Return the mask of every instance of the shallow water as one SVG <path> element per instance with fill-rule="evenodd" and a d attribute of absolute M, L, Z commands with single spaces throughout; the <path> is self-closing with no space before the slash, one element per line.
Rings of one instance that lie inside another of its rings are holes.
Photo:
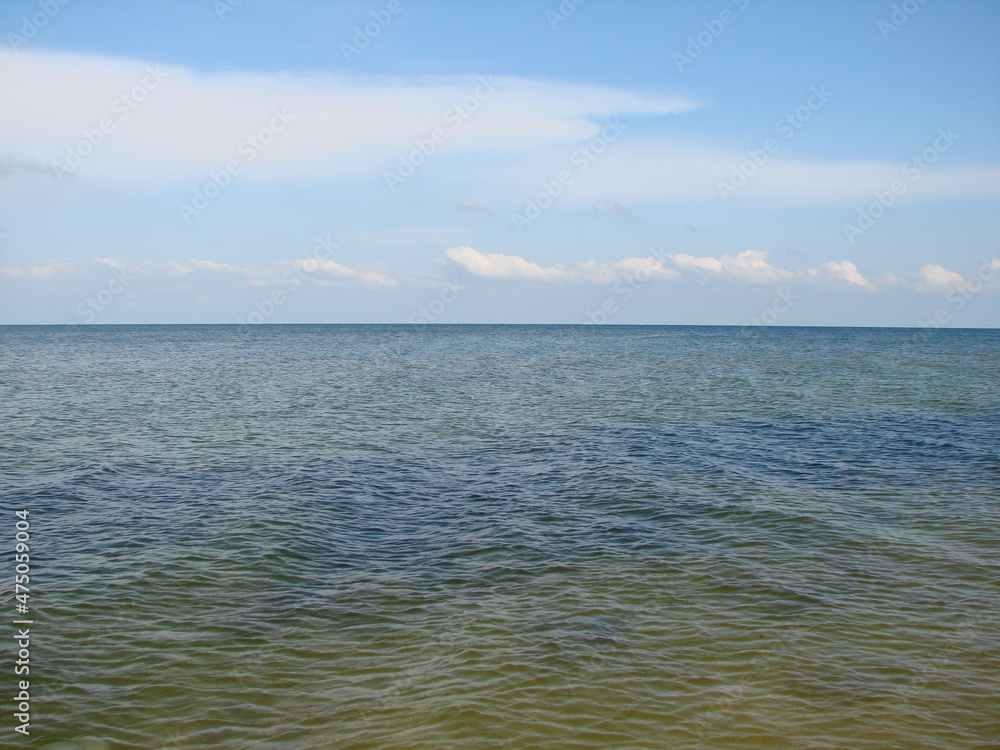
<path fill-rule="evenodd" d="M 117 748 L 997 748 L 1000 722 L 1000 332 L 867 329 L 753 329 L 700 327 L 368 326 L 0 327 L 0 439 L 5 507 L 31 509 L 33 561 L 32 746 L 80 739 Z"/>

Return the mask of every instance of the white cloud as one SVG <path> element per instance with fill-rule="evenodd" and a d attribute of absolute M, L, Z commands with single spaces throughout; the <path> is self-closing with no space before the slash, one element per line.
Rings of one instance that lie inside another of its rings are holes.
<path fill-rule="evenodd" d="M 556 281 L 610 284 L 626 277 L 659 279 L 664 280 L 679 278 L 677 271 L 665 267 L 662 260 L 652 257 L 634 257 L 611 263 L 598 264 L 595 259 L 580 263 L 573 267 L 560 265 L 545 267 L 519 256 L 496 253 L 485 254 L 467 246 L 446 249 L 445 255 L 468 272 L 482 277 L 500 280 Z"/>
<path fill-rule="evenodd" d="M 920 280 L 929 286 L 942 289 L 948 289 L 963 285 L 965 281 L 964 277 L 960 274 L 949 270 L 939 265 L 932 264 L 922 266 L 918 272 Z"/>
<path fill-rule="evenodd" d="M 681 269 L 703 273 L 728 275 L 754 284 L 770 284 L 788 281 L 800 274 L 771 266 L 766 260 L 767 251 L 746 250 L 735 256 L 725 255 L 718 258 L 709 256 L 697 257 L 687 254 L 673 254 L 666 256 Z"/>
<path fill-rule="evenodd" d="M 971 273 L 966 276 L 937 264 L 927 264 L 920 267 L 913 278 L 902 277 L 892 272 L 883 273 L 879 278 L 882 283 L 913 291 L 938 294 L 952 290 L 968 289 L 974 291 L 1000 292 L 1000 258 L 982 259 L 980 265 Z"/>
<path fill-rule="evenodd" d="M 532 197 L 563 168 L 574 173 L 574 182 L 559 198 L 558 207 L 577 210 L 618 203 L 631 207 L 685 200 L 707 201 L 723 207 L 751 202 L 770 205 L 813 206 L 830 205 L 856 209 L 874 202 L 873 191 L 885 191 L 895 180 L 903 181 L 907 188 L 899 203 L 913 199 L 987 197 L 1000 196 L 1000 168 L 933 168 L 912 183 L 901 162 L 793 160 L 776 154 L 733 195 L 724 202 L 717 186 L 730 178 L 735 168 L 748 158 L 745 153 L 702 142 L 685 141 L 666 135 L 654 137 L 626 132 L 583 172 L 575 172 L 569 157 L 572 147 L 552 147 L 527 159 L 511 159 L 493 172 L 493 191 L 476 194 L 476 200 L 493 204 L 503 200 L 520 210 L 526 198 Z"/>
<path fill-rule="evenodd" d="M 305 274 L 315 275 L 316 278 L 331 277 L 335 279 L 356 279 L 370 286 L 383 287 L 393 287 L 398 285 L 398 281 L 383 273 L 372 271 L 360 271 L 338 263 L 329 259 L 308 258 L 310 259 L 297 259 L 291 263 L 292 268 L 298 271 L 300 275 Z"/>
<path fill-rule="evenodd" d="M 462 76 L 410 79 L 355 76 L 236 73 L 199 74 L 186 68 L 127 59 L 58 52 L 0 50 L 0 100 L 31 102 L 6 112 L 0 123 L 0 142 L 17 151 L 19 167 L 64 161 L 69 148 L 107 117 L 113 129 L 84 159 L 77 173 L 82 178 L 151 186 L 205 179 L 209 170 L 220 171 L 229 159 L 241 163 L 243 179 L 322 179 L 380 173 L 439 127 L 449 136 L 440 151 L 475 150 L 502 153 L 521 152 L 553 144 L 569 144 L 597 135 L 608 116 L 680 113 L 700 106 L 692 99 L 671 95 L 638 93 L 609 87 L 505 77 Z M 240 144 L 272 122 L 274 108 L 285 109 L 293 120 L 251 159 L 240 154 Z M 121 98 L 150 80 L 147 69 L 161 70 L 165 75 L 132 107 Z M 13 169 L 0 159 L 0 173 Z"/>
<path fill-rule="evenodd" d="M 60 259 L 50 259 L 41 264 L 30 266 L 26 268 L 8 265 L 3 266 L 0 270 L 7 278 L 18 278 L 46 282 L 54 282 L 84 275 L 81 270 L 80 264 L 75 261 Z"/>
<path fill-rule="evenodd" d="M 188 262 L 195 269 L 212 272 L 217 272 L 231 274 L 243 275 L 248 273 L 250 269 L 240 266 L 235 266 L 225 263 L 220 263 L 212 261 L 196 259 L 191 258 Z"/>
<path fill-rule="evenodd" d="M 696 257 L 689 254 L 673 254 L 669 256 L 672 262 L 681 268 L 688 270 L 693 269 L 704 270 L 718 273 L 724 271 L 724 265 L 721 260 L 713 257 Z"/>
<path fill-rule="evenodd" d="M 545 267 L 519 256 L 496 253 L 485 254 L 467 246 L 446 249 L 447 257 L 470 273 L 481 277 L 502 280 L 559 281 L 611 284 L 627 277 L 672 280 L 682 279 L 682 272 L 704 279 L 726 280 L 758 285 L 787 283 L 799 280 L 808 280 L 814 283 L 846 283 L 875 291 L 876 285 L 866 278 L 852 261 L 830 261 L 807 271 L 796 271 L 777 268 L 766 262 L 767 252 L 750 250 L 734 255 L 725 254 L 719 257 L 669 254 L 664 257 L 677 268 L 668 267 L 661 258 L 653 257 L 632 257 L 610 263 L 601 263 L 591 260 L 569 267 L 558 265 Z"/>
<path fill-rule="evenodd" d="M 485 254 L 467 246 L 462 246 L 445 250 L 446 256 L 472 274 L 494 279 L 551 280 L 571 280 L 571 273 L 561 266 L 544 267 L 516 255 L 508 255 L 496 253 Z"/>
<path fill-rule="evenodd" d="M 662 260 L 654 257 L 630 257 L 614 263 L 604 264 L 599 267 L 614 272 L 616 281 L 622 274 L 637 278 L 645 276 L 655 279 L 668 280 L 680 278 L 681 274 L 675 270 L 665 266 Z M 594 261 L 588 262 L 595 265 Z"/>
<path fill-rule="evenodd" d="M 850 260 L 828 261 L 807 270 L 779 269 L 766 262 L 766 252 L 749 250 L 736 255 L 706 256 L 672 254 L 662 257 L 627 257 L 617 261 L 600 263 L 593 259 L 570 266 L 561 264 L 545 266 L 515 254 L 483 253 L 466 245 L 445 250 L 446 259 L 474 276 L 501 281 L 520 281 L 610 285 L 626 279 L 676 281 L 686 278 L 757 285 L 808 284 L 837 288 L 854 287 L 876 292 L 879 288 Z M 126 258 L 101 257 L 81 262 L 57 258 L 34 264 L 0 266 L 0 276 L 31 283 L 66 286 L 106 281 L 110 274 L 130 279 L 138 274 L 152 284 L 184 278 L 184 283 L 212 283 L 213 277 L 228 286 L 278 286 L 298 282 L 318 285 L 355 284 L 375 289 L 399 288 L 401 282 L 379 263 L 356 268 L 329 259 L 307 258 L 277 261 L 268 265 L 242 266 L 195 258 L 184 261 L 132 261 Z M 937 292 L 974 286 L 989 292 L 1000 292 L 1000 259 L 986 260 L 967 278 L 938 264 L 922 265 L 911 279 L 888 271 L 877 276 L 880 284 L 921 292 Z M 415 269 L 404 276 L 408 286 L 434 286 L 441 284 L 441 272 L 429 275 Z"/>
<path fill-rule="evenodd" d="M 253 266 L 239 266 L 207 260 L 193 258 L 183 262 L 132 261 L 118 258 L 94 258 L 89 261 L 78 262 L 61 259 L 51 259 L 42 264 L 25 267 L 6 265 L 0 268 L 0 274 L 7 277 L 46 282 L 67 281 L 75 278 L 95 281 L 107 278 L 109 269 L 125 278 L 141 274 L 153 281 L 187 277 L 189 281 L 199 274 L 206 278 L 221 276 L 233 283 L 261 286 L 289 283 L 293 274 L 302 282 L 311 281 L 318 282 L 347 281 L 377 287 L 396 287 L 398 282 L 382 270 L 352 268 L 330 260 L 302 259 L 275 262 L 269 265 Z"/>
<path fill-rule="evenodd" d="M 876 285 L 865 277 L 859 270 L 856 264 L 848 260 L 824 262 L 819 269 L 809 269 L 809 275 L 816 277 L 828 276 L 833 279 L 844 281 L 872 291 L 877 289 Z"/>
<path fill-rule="evenodd" d="M 690 97 L 658 93 L 645 93 L 600 86 L 509 77 L 486 79 L 475 76 L 400 79 L 368 76 L 231 73 L 200 74 L 187 68 L 113 57 L 35 50 L 0 50 L 0 100 L 30 102 L 30 106 L 11 108 L 0 120 L 0 141 L 13 156 L 0 158 L 0 178 L 25 179 L 25 172 L 50 173 L 53 162 L 66 160 L 67 150 L 106 117 L 114 127 L 73 174 L 83 180 L 153 189 L 168 185 L 197 187 L 232 160 L 240 166 L 239 180 L 374 178 L 393 168 L 437 127 L 448 136 L 435 152 L 432 173 L 439 186 L 458 191 L 470 175 L 478 179 L 484 166 L 473 155 L 493 164 L 490 182 L 458 205 L 517 206 L 562 169 L 571 168 L 569 154 L 600 132 L 605 118 L 686 113 L 702 105 Z M 639 206 L 689 198 L 722 203 L 717 188 L 747 156 L 737 150 L 629 130 L 575 180 L 558 202 L 561 208 Z M 828 162 L 785 158 L 780 153 L 772 157 L 730 200 L 765 200 L 797 205 L 867 205 L 874 192 L 906 177 L 901 164 L 871 161 Z M 1000 169 L 934 167 L 908 186 L 906 198 L 1000 196 Z M 246 140 L 268 126 L 277 107 L 295 118 L 262 149 L 246 149 Z M 121 106 L 121 97 L 141 86 L 147 69 L 160 67 L 167 75 L 133 108 Z M 467 119 L 453 114 L 464 101 L 479 102 Z M 495 90 L 486 97 L 475 96 L 484 79 Z M 436 158 L 456 152 L 470 158 L 459 161 Z"/>

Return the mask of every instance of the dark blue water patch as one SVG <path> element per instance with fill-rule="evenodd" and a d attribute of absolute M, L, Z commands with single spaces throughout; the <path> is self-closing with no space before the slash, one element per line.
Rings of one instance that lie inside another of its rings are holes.
<path fill-rule="evenodd" d="M 708 476 L 728 476 L 734 479 L 765 478 L 830 490 L 903 490 L 907 488 L 940 486 L 959 482 L 984 488 L 1000 479 L 1000 415 L 934 418 L 896 415 L 777 421 L 734 421 L 589 430 L 586 438 L 595 452 L 629 462 L 662 476 L 683 466 Z"/>
<path fill-rule="evenodd" d="M 760 498 L 768 485 L 752 485 L 758 480 L 814 489 L 902 496 L 916 488 L 943 488 L 959 481 L 966 492 L 995 490 L 1000 466 L 1000 417 L 989 415 L 972 419 L 902 417 L 632 426 L 479 441 L 450 449 L 447 440 L 437 439 L 431 451 L 411 444 L 394 455 L 380 451 L 359 451 L 349 462 L 328 454 L 301 465 L 228 468 L 201 473 L 165 471 L 163 466 L 144 467 L 132 459 L 38 477 L 21 477 L 7 484 L 8 496 L 65 529 L 67 524 L 89 547 L 103 540 L 109 554 L 133 548 L 139 539 L 168 545 L 241 544 L 265 561 L 276 555 L 289 564 L 327 558 L 333 567 L 400 565 L 429 559 L 452 560 L 488 549 L 521 545 L 545 555 L 601 553 L 678 554 L 695 543 L 689 528 L 735 513 L 734 486 L 744 486 L 743 499 Z M 280 537 L 283 523 L 298 540 L 277 546 L 263 538 L 265 530 Z"/>

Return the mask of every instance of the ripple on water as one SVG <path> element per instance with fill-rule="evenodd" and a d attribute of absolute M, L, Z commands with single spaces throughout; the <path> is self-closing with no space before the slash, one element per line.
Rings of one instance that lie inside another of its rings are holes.
<path fill-rule="evenodd" d="M 1000 419 L 996 401 L 998 334 L 946 331 L 925 350 L 903 350 L 907 334 L 792 329 L 740 336 L 737 329 L 657 329 L 275 327 L 236 334 L 226 327 L 81 329 L 52 341 L 52 329 L 2 329 L 0 425 L 5 488 L 13 503 L 31 508 L 37 570 L 36 712 L 39 741 L 56 749 L 245 747 L 250 748 L 983 748 L 1000 736 L 1000 628 L 998 624 Z"/>

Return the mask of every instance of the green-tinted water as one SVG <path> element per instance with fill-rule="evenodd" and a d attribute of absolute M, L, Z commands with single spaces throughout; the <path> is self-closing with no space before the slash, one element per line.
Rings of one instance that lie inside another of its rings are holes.
<path fill-rule="evenodd" d="M 945 330 L 928 337 L 897 330 L 682 328 L 280 326 L 248 329 L 210 327 L 0 328 L 0 428 L 5 506 L 31 509 L 33 549 L 33 746 L 76 740 L 86 748 L 988 748 L 1000 738 L 1000 499 L 1000 333 Z"/>

